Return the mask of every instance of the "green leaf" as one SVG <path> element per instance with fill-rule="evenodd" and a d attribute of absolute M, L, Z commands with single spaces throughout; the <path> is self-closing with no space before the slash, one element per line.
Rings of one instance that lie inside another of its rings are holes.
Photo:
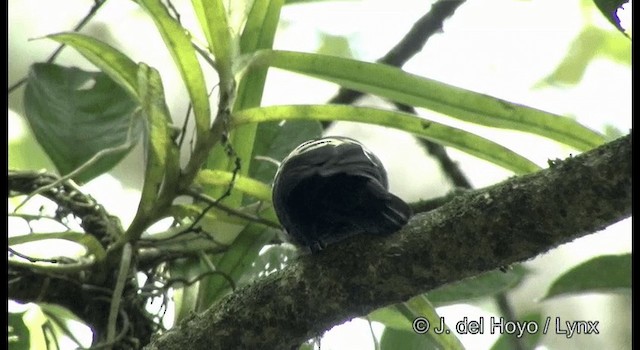
<path fill-rule="evenodd" d="M 127 236 L 131 234 L 137 235 L 145 227 L 140 227 L 149 217 L 155 205 L 168 168 L 176 166 L 169 164 L 169 159 L 172 154 L 171 148 L 176 148 L 171 138 L 171 132 L 169 127 L 171 120 L 165 100 L 163 85 L 159 73 L 154 69 L 140 62 L 138 78 L 139 95 L 141 100 L 142 110 L 147 127 L 147 133 L 145 170 L 144 181 L 138 210 L 134 219 L 127 232 Z M 176 158 L 171 160 L 177 162 Z"/>
<path fill-rule="evenodd" d="M 488 272 L 481 275 L 452 283 L 433 290 L 426 294 L 427 298 L 434 304 L 440 306 L 448 304 L 464 302 L 470 299 L 491 296 L 496 294 L 516 287 L 523 279 L 527 275 L 527 270 L 521 265 L 516 265 L 512 268 L 504 272 L 497 270 Z"/>
<path fill-rule="evenodd" d="M 254 1 L 247 17 L 247 21 L 243 29 L 240 42 L 240 49 L 243 54 L 254 52 L 260 49 L 268 49 L 272 47 L 275 34 L 279 20 L 281 8 L 284 2 L 283 0 L 266 0 L 264 1 Z"/>
<path fill-rule="evenodd" d="M 143 129 L 143 124 L 131 116 L 138 104 L 130 95 L 105 74 L 100 72 L 88 72 L 75 68 L 68 68 L 52 64 L 41 63 L 32 65 L 28 78 L 24 98 L 26 118 L 37 140 L 62 175 L 68 174 L 87 162 L 99 152 L 111 148 L 122 147 L 122 151 L 115 151 L 101 158 L 90 167 L 73 178 L 80 183 L 86 182 L 109 170 L 119 162 L 135 145 Z"/>
<path fill-rule="evenodd" d="M 260 251 L 265 244 L 273 239 L 276 234 L 276 230 L 255 224 L 250 224 L 239 234 L 227 252 L 218 259 L 215 259 L 214 264 L 217 270 L 225 274 L 234 281 L 238 281 L 244 273 L 251 270 L 251 266 Z M 227 279 L 217 275 L 213 275 L 202 280 L 200 284 L 198 306 L 196 311 L 203 311 L 226 294 L 232 290 Z"/>
<path fill-rule="evenodd" d="M 106 255 L 104 248 L 94 236 L 85 233 L 66 231 L 67 232 L 44 233 L 12 236 L 8 238 L 8 244 L 11 245 L 33 242 L 51 239 L 58 239 L 70 241 L 82 245 L 87 251 L 87 256 L 94 255 L 97 261 L 101 261 Z"/>
<path fill-rule="evenodd" d="M 605 255 L 594 258 L 572 268 L 560 276 L 553 282 L 543 299 L 548 299 L 560 296 L 572 295 L 595 292 L 605 293 L 612 292 L 631 292 L 631 265 L 632 261 L 631 254 L 624 254 L 622 255 Z"/>
<path fill-rule="evenodd" d="M 137 64 L 125 55 L 111 46 L 94 38 L 78 33 L 73 32 L 48 35 L 47 38 L 51 39 L 74 48 L 81 54 L 100 69 L 129 93 L 131 97 L 137 97 Z"/>
<path fill-rule="evenodd" d="M 251 177 L 259 180 L 265 183 L 272 183 L 278 165 L 265 160 L 257 160 L 256 157 L 265 157 L 276 161 L 280 161 L 290 153 L 295 147 L 308 140 L 318 138 L 322 136 L 322 127 L 319 121 L 312 120 L 290 120 L 283 123 L 271 122 L 259 123 L 254 146 L 252 164 L 250 171 Z"/>
<path fill-rule="evenodd" d="M 165 6 L 158 0 L 140 0 L 138 2 L 150 15 L 157 27 L 181 75 L 188 92 L 193 108 L 195 118 L 197 142 L 196 147 L 206 139 L 209 127 L 211 110 L 205 81 L 201 67 L 190 39 L 183 27 L 170 16 Z"/>
<path fill-rule="evenodd" d="M 407 73 L 397 68 L 377 63 L 370 63 L 348 59 L 316 54 L 294 52 L 263 50 L 256 55 L 252 65 L 261 67 L 269 66 L 308 75 L 336 83 L 344 87 L 380 96 L 398 102 L 429 109 L 461 120 L 492 127 L 517 130 L 535 134 L 561 142 L 581 150 L 587 150 L 598 146 L 606 142 L 602 136 L 571 119 L 446 84 L 430 79 Z"/>
<path fill-rule="evenodd" d="M 227 16 L 227 11 L 221 0 L 212 0 L 208 1 L 198 0 L 192 0 L 193 7 L 208 44 L 215 58 L 216 68 L 220 77 L 221 85 L 228 89 L 233 78 L 232 69 L 232 64 L 236 51 L 233 46 L 235 42 L 232 37 Z"/>
<path fill-rule="evenodd" d="M 424 119 L 415 115 L 399 112 L 362 107 L 335 105 L 297 105 L 293 106 L 275 106 L 249 109 L 235 113 L 232 117 L 233 126 L 248 123 L 256 123 L 269 121 L 290 120 L 324 120 L 331 121 L 340 120 L 367 123 L 390 127 L 405 131 L 441 144 L 445 146 L 450 146 L 513 171 L 518 174 L 533 172 L 539 169 L 536 164 L 506 148 L 486 139 L 468 132 Z"/>
<path fill-rule="evenodd" d="M 248 177 L 236 176 L 234 188 L 242 192 L 250 195 L 262 201 L 271 202 L 271 187 L 261 182 Z M 199 172 L 195 180 L 195 183 L 200 186 L 228 186 L 231 182 L 233 177 L 233 173 L 219 170 L 209 170 L 205 169 Z"/>
<path fill-rule="evenodd" d="M 624 28 L 622 28 L 617 12 L 624 4 L 629 2 L 629 0 L 594 0 L 595 4 L 605 17 L 611 23 L 621 32 L 626 35 Z"/>
<path fill-rule="evenodd" d="M 30 333 L 28 328 L 23 317 L 27 310 L 20 312 L 8 312 L 8 348 L 11 348 L 13 350 L 30 350 Z"/>

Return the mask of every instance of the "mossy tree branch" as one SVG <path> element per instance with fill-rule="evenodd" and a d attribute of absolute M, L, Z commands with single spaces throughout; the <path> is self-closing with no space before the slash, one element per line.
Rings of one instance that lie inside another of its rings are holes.
<path fill-rule="evenodd" d="M 227 349 L 256 348 L 285 349 L 292 348 L 336 325 L 384 306 L 403 301 L 447 283 L 460 280 L 503 266 L 530 259 L 562 244 L 602 229 L 631 215 L 631 134 L 568 160 L 551 162 L 551 167 L 537 173 L 513 178 L 491 187 L 458 196 L 438 209 L 415 215 L 406 227 L 393 235 L 376 238 L 361 236 L 332 247 L 317 255 L 302 257 L 288 267 L 235 292 L 205 312 L 186 320 L 152 342 L 146 349 Z"/>

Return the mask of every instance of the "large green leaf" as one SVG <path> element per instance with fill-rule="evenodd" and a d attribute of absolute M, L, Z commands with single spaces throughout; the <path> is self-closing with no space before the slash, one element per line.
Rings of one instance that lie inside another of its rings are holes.
<path fill-rule="evenodd" d="M 276 106 L 247 109 L 233 114 L 233 126 L 249 123 L 254 123 L 283 120 L 322 120 L 333 121 L 338 120 L 368 123 L 395 128 L 412 133 L 417 136 L 429 139 L 447 146 L 453 147 L 511 170 L 518 174 L 533 172 L 539 169 L 536 164 L 506 148 L 474 134 L 458 129 L 434 122 L 406 113 L 361 107 L 337 105 L 297 105 L 293 106 Z"/>
<path fill-rule="evenodd" d="M 133 119 L 133 113 L 138 104 L 130 94 L 117 84 L 104 73 L 83 71 L 77 68 L 68 68 L 52 64 L 41 63 L 32 65 L 28 78 L 24 100 L 26 117 L 37 140 L 62 175 L 66 175 L 85 163 L 99 152 L 108 149 L 122 146 L 129 143 L 127 148 L 104 156 L 74 178 L 77 182 L 86 182 L 107 171 L 119 162 L 135 145 L 143 129 L 142 120 Z"/>
<path fill-rule="evenodd" d="M 177 148 L 171 138 L 171 132 L 169 127 L 171 119 L 165 99 L 163 85 L 158 71 L 140 62 L 138 73 L 138 87 L 142 111 L 147 127 L 146 131 L 147 141 L 145 145 L 146 156 L 144 181 L 138 210 L 135 217 L 126 234 L 128 238 L 134 238 L 141 233 L 150 217 L 157 214 L 153 212 L 158 200 L 162 186 L 169 169 L 175 169 L 177 165 L 176 153 L 173 149 Z M 165 183 L 164 186 L 177 186 L 173 183 Z"/>
<path fill-rule="evenodd" d="M 125 55 L 113 47 L 94 38 L 78 33 L 67 33 L 53 34 L 46 37 L 59 42 L 71 46 L 110 77 L 123 88 L 133 97 L 137 97 L 137 64 Z"/>
<path fill-rule="evenodd" d="M 553 297 L 595 292 L 630 292 L 632 285 L 631 277 L 632 273 L 631 269 L 632 261 L 631 253 L 621 255 L 606 255 L 597 257 L 587 261 L 571 269 L 560 276 L 554 281 L 543 299 L 548 299 Z"/>
<path fill-rule="evenodd" d="M 138 3 L 147 11 L 157 27 L 181 75 L 188 92 L 190 100 L 193 106 L 196 127 L 197 145 L 205 141 L 210 124 L 210 116 L 211 112 L 206 85 L 202 70 L 199 62 L 196 56 L 196 52 L 186 31 L 175 19 L 170 16 L 165 6 L 158 0 L 140 0 Z"/>
<path fill-rule="evenodd" d="M 370 63 L 344 58 L 316 54 L 282 51 L 263 50 L 256 54 L 252 65 L 262 67 L 274 67 L 315 77 L 336 83 L 344 87 L 380 96 L 398 102 L 429 109 L 461 120 L 492 127 L 518 130 L 543 136 L 572 146 L 579 150 L 587 150 L 605 143 L 603 136 L 583 126 L 570 118 L 564 117 L 464 89 L 423 77 L 407 73 L 397 68 L 377 63 Z"/>

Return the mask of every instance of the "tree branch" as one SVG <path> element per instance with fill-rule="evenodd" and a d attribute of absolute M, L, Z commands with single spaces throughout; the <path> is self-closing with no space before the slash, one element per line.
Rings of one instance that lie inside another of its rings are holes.
<path fill-rule="evenodd" d="M 252 348 L 287 349 L 292 348 L 336 325 L 384 306 L 403 301 L 447 283 L 464 279 L 496 268 L 532 258 L 559 245 L 600 230 L 631 215 L 631 134 L 579 156 L 551 163 L 551 167 L 534 174 L 513 178 L 495 186 L 461 195 L 436 210 L 415 215 L 406 227 L 394 234 L 386 237 L 359 236 L 332 247 L 317 255 L 303 256 L 291 265 L 233 293 L 203 313 L 185 320 L 151 343 L 146 349 L 231 349 Z"/>

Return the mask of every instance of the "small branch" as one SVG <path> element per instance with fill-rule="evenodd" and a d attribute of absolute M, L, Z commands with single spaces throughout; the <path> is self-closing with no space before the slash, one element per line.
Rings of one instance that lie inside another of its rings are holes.
<path fill-rule="evenodd" d="M 204 312 L 182 322 L 152 342 L 146 349 L 233 349 L 256 348 L 290 349 L 336 325 L 384 306 L 400 302 L 445 284 L 529 259 L 565 243 L 600 230 L 631 215 L 632 206 L 631 175 L 631 134 L 575 157 L 557 162 L 550 168 L 531 174 L 513 178 L 491 187 L 462 195 L 436 210 L 415 215 L 403 229 L 387 237 L 356 236 L 318 254 L 303 256 L 287 267 L 238 290 Z"/>

